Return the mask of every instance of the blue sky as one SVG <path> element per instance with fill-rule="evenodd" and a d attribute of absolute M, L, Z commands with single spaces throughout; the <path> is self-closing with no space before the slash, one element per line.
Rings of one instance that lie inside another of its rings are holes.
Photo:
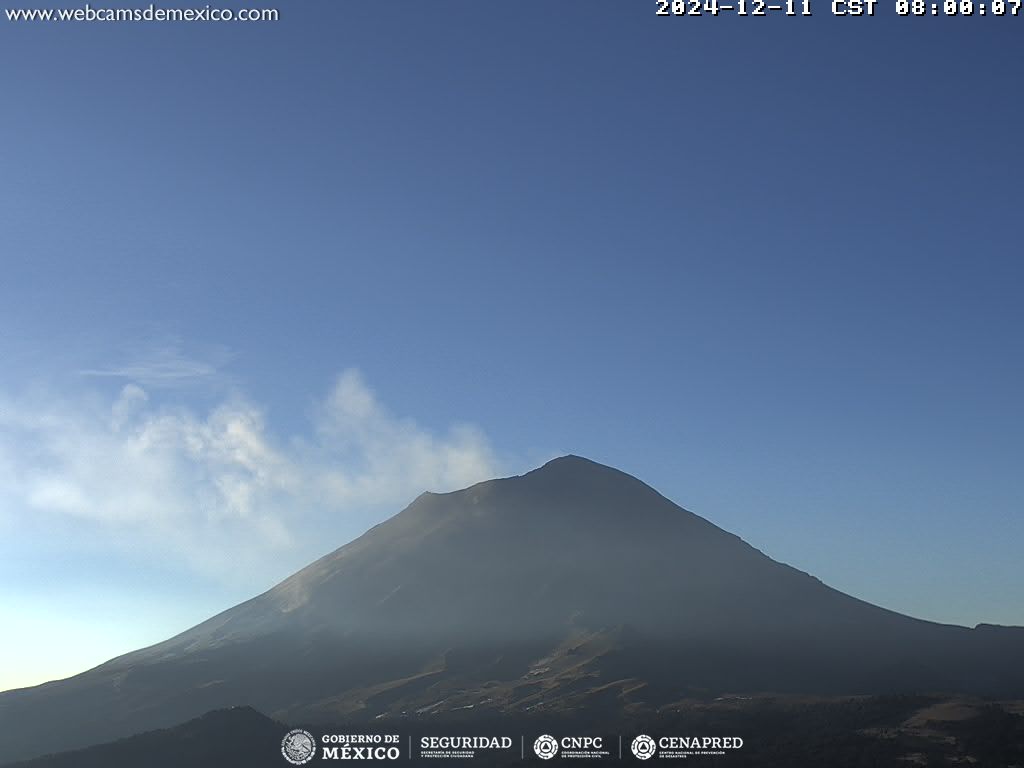
<path fill-rule="evenodd" d="M 0 602 L 15 625 L 0 652 L 19 663 L 0 671 L 0 689 L 70 674 L 124 651 L 162 639 L 261 590 L 400 508 L 424 488 L 445 490 L 572 452 L 623 468 L 771 555 L 868 601 L 939 622 L 1024 624 L 1024 526 L 1021 206 L 1023 167 L 1019 18 L 898 19 L 887 5 L 872 19 L 833 19 L 820 1 L 812 18 L 655 19 L 653 4 L 598 2 L 476 4 L 286 1 L 277 25 L 0 24 L 0 57 L 6 77 L 0 140 Z"/>

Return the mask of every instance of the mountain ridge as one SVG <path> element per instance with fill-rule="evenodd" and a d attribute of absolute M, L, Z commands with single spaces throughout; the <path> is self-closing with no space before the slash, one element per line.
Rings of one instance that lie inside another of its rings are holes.
<path fill-rule="evenodd" d="M 209 710 L 244 703 L 277 719 L 390 718 L 425 708 L 439 716 L 463 707 L 510 713 L 548 709 L 611 718 L 624 711 L 656 710 L 682 697 L 732 691 L 850 694 L 945 690 L 987 694 L 1024 693 L 1024 634 L 998 628 L 970 629 L 911 618 L 841 593 L 802 571 L 777 562 L 736 536 L 676 504 L 630 474 L 570 454 L 522 475 L 491 480 L 445 494 L 421 494 L 407 508 L 265 591 L 161 643 L 119 657 L 75 677 L 0 695 L 0 761 L 32 757 L 36 736 L 45 729 L 55 748 L 74 748 L 180 722 Z"/>

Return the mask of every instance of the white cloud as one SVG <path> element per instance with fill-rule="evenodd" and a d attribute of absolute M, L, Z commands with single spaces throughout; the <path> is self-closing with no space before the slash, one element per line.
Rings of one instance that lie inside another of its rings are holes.
<path fill-rule="evenodd" d="M 484 434 L 470 425 L 457 425 L 440 437 L 423 430 L 412 421 L 395 418 L 379 403 L 358 372 L 351 369 L 340 376 L 330 395 L 317 413 L 317 448 L 327 460 L 318 478 L 331 499 L 384 503 L 395 500 L 396 490 L 404 496 L 415 491 L 459 488 L 496 474 L 496 461 Z"/>
<path fill-rule="evenodd" d="M 160 343 L 144 345 L 130 351 L 125 361 L 115 365 L 81 369 L 78 374 L 88 377 L 126 379 L 153 388 L 179 387 L 199 383 L 210 384 L 222 378 L 221 369 L 231 356 L 226 349 L 218 347 L 206 349 L 202 354 L 196 353 L 188 354 L 183 350 L 181 340 L 170 338 Z"/>
<path fill-rule="evenodd" d="M 27 401 L 0 397 L 0 477 L 5 487 L 0 514 L 8 523 L 33 522 L 51 530 L 82 531 L 109 546 L 158 555 L 225 575 L 270 556 L 315 552 L 324 546 L 313 534 L 331 520 L 336 530 L 347 512 L 367 523 L 398 508 L 424 490 L 450 490 L 500 474 L 499 463 L 480 429 L 458 424 L 443 434 L 434 434 L 410 420 L 394 416 L 383 406 L 356 371 L 346 371 L 316 410 L 309 434 L 284 440 L 272 433 L 260 408 L 241 396 L 227 399 L 203 414 L 181 406 L 157 405 L 139 384 L 127 384 L 113 402 L 95 396 Z"/>

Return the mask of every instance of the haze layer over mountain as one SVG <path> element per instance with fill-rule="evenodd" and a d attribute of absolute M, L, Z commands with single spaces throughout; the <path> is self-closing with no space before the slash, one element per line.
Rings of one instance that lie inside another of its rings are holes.
<path fill-rule="evenodd" d="M 811 576 L 772 560 L 737 537 L 681 508 L 628 474 L 569 455 L 519 477 L 488 481 L 454 493 L 421 495 L 404 511 L 262 594 L 156 646 L 125 655 L 73 678 L 0 695 L 0 762 L 86 745 L 180 722 L 217 708 L 245 704 L 287 722 L 441 716 L 452 713 L 592 712 L 595 718 L 662 706 L 683 698 L 727 692 L 866 693 L 933 690 L 1024 696 L 1024 629 L 981 626 L 973 630 L 912 619 L 839 593 Z"/>

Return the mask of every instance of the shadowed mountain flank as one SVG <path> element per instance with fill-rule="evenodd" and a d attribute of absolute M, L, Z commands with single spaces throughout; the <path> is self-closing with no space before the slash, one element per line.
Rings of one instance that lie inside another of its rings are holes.
<path fill-rule="evenodd" d="M 68 680 L 0 694 L 0 762 L 90 744 L 174 724 L 213 709 L 246 704 L 281 720 L 328 721 L 461 713 L 592 712 L 596 718 L 659 707 L 690 696 L 736 691 L 841 694 L 937 691 L 1008 695 L 1024 695 L 1024 629 L 983 626 L 973 630 L 912 619 L 842 594 L 804 573 L 774 561 L 738 538 L 674 504 L 634 477 L 570 455 L 519 477 L 488 481 L 454 493 L 421 495 L 402 512 L 260 595 L 160 644 L 118 658 Z"/>

